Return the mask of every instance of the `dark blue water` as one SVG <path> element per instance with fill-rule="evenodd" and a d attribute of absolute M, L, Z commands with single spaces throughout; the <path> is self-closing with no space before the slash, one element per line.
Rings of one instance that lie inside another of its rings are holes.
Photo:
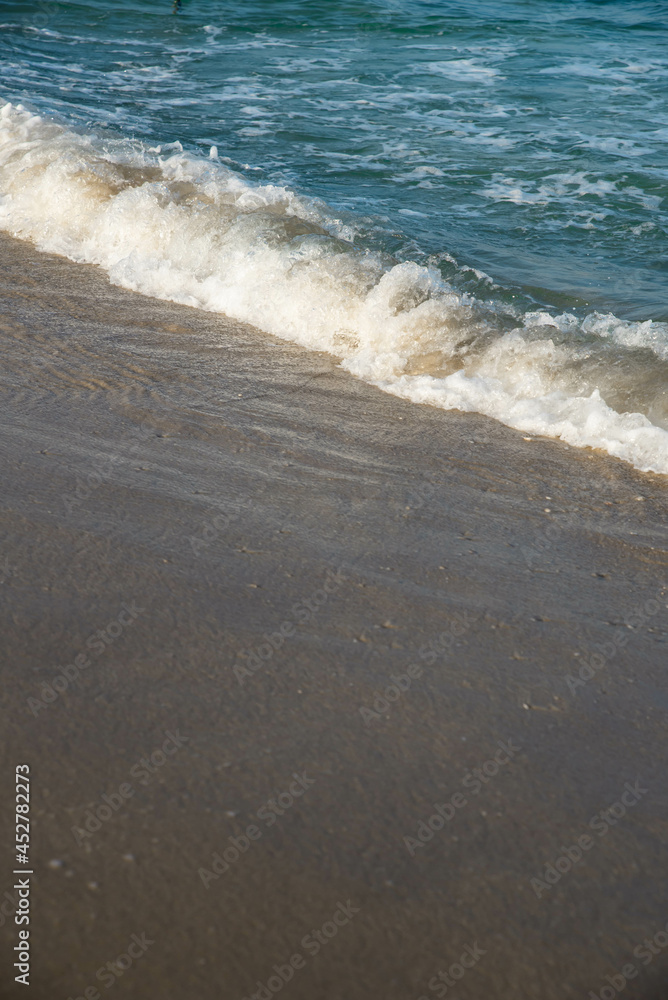
<path fill-rule="evenodd" d="M 187 149 L 217 150 L 251 177 L 284 183 L 365 217 L 361 237 L 414 260 L 432 256 L 447 268 L 447 254 L 549 304 L 574 307 L 580 299 L 628 318 L 668 318 L 666 283 L 668 275 L 668 3 L 637 0 L 497 0 L 452 3 L 441 0 L 326 0 L 183 0 L 180 13 L 172 14 L 173 0 L 2 3 L 0 93 L 89 127 L 103 122 L 125 134 L 157 142 L 180 140 Z"/>

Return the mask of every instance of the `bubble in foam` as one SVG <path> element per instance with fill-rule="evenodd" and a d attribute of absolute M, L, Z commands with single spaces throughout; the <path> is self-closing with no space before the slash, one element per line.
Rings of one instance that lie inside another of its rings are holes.
<path fill-rule="evenodd" d="M 334 354 L 349 372 L 415 402 L 484 413 L 522 431 L 558 437 L 574 445 L 600 448 L 641 468 L 668 474 L 668 431 L 661 423 L 666 408 L 654 386 L 661 384 L 661 370 L 633 361 L 639 349 L 653 356 L 655 365 L 668 365 L 668 338 L 665 323 L 628 323 L 596 312 L 582 323 L 575 315 L 535 311 L 513 320 L 512 313 L 453 289 L 435 267 L 391 260 L 352 243 L 353 232 L 326 206 L 277 184 L 253 184 L 229 168 L 213 146 L 207 158 L 190 155 L 177 141 L 154 147 L 78 133 L 9 104 L 0 109 L 0 226 L 18 236 L 32 239 L 40 248 L 104 266 L 112 281 L 136 291 L 230 315 L 301 346 Z"/>

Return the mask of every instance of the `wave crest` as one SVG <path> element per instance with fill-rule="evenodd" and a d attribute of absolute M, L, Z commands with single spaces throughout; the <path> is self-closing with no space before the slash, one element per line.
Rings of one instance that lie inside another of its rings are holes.
<path fill-rule="evenodd" d="M 352 231 L 325 205 L 276 184 L 252 184 L 219 161 L 214 150 L 208 159 L 184 152 L 179 143 L 158 147 L 82 134 L 30 113 L 23 106 L 7 104 L 0 111 L 0 226 L 19 237 L 32 239 L 41 249 L 103 266 L 114 283 L 146 294 L 226 314 L 310 349 L 327 351 L 339 358 L 344 368 L 390 392 L 421 403 L 481 412 L 523 431 L 557 437 L 573 445 L 601 448 L 643 470 L 668 474 L 668 417 L 664 392 L 668 374 L 668 325 L 659 323 L 631 323 L 596 313 L 581 321 L 570 313 L 558 316 L 538 311 L 518 316 L 491 301 L 455 290 L 434 267 L 398 261 L 354 244 Z"/>

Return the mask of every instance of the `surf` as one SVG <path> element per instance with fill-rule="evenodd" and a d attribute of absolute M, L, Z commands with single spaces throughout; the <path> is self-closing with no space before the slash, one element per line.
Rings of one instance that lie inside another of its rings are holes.
<path fill-rule="evenodd" d="M 434 263 L 398 259 L 359 238 L 364 227 L 318 199 L 301 194 L 282 183 L 255 183 L 228 166 L 213 147 L 208 157 L 185 150 L 179 142 L 156 144 L 116 136 L 108 129 L 92 132 L 32 112 L 23 105 L 6 103 L 0 111 L 0 227 L 15 236 L 33 241 L 38 248 L 102 267 L 114 284 L 148 295 L 231 316 L 308 349 L 329 352 L 351 374 L 415 403 L 480 412 L 527 434 L 555 437 L 577 447 L 598 448 L 645 471 L 668 474 L 668 418 L 664 396 L 668 370 L 668 323 L 624 321 L 609 313 L 559 313 L 516 305 L 483 275 L 474 292 L 464 291 Z M 467 269 L 454 266 L 455 277 Z"/>

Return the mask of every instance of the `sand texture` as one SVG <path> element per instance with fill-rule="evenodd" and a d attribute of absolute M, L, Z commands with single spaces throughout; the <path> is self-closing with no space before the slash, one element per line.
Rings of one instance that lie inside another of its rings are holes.
<path fill-rule="evenodd" d="M 88 987 L 131 1000 L 243 1000 L 299 955 L 303 962 L 280 992 L 288 1000 L 408 1000 L 439 995 L 427 985 L 471 947 L 485 952 L 446 995 L 463 1000 L 553 1000 L 588 996 L 630 961 L 639 969 L 623 995 L 629 1000 L 665 998 L 667 951 L 644 966 L 632 949 L 666 925 L 667 743 L 666 482 L 605 456 L 522 435 L 481 416 L 416 406 L 384 394 L 337 369 L 333 359 L 301 350 L 233 321 L 112 287 L 102 273 L 2 236 L 0 240 L 2 516 L 0 564 L 2 615 L 3 801 L 12 803 L 15 763 L 31 765 L 33 860 L 31 988 L 15 985 L 9 961 L 17 930 L 10 915 L 2 917 L 3 997 L 76 998 Z M 540 897 L 530 883 L 586 833 L 594 845 Z M 153 942 L 108 986 L 95 972 L 126 951 L 133 934 Z M 458 795 L 452 818 L 412 853 L 404 838 L 416 838 L 423 822 Z M 2 809 L 3 891 L 12 889 L 14 814 Z M 73 833 L 123 785 L 132 792 L 88 837 Z M 589 821 L 621 799 L 626 782 L 644 789 L 601 834 Z M 260 831 L 216 879 L 201 876 L 250 826 Z M 342 913 L 349 913 L 315 955 L 312 933 Z M 48 703 L 54 680 L 71 665 L 69 686 Z M 598 653 L 590 680 L 568 688 L 572 678 Z M 382 700 L 394 676 L 406 690 Z M 512 749 L 493 770 L 500 740 Z M 282 792 L 282 816 L 265 804 Z"/>

